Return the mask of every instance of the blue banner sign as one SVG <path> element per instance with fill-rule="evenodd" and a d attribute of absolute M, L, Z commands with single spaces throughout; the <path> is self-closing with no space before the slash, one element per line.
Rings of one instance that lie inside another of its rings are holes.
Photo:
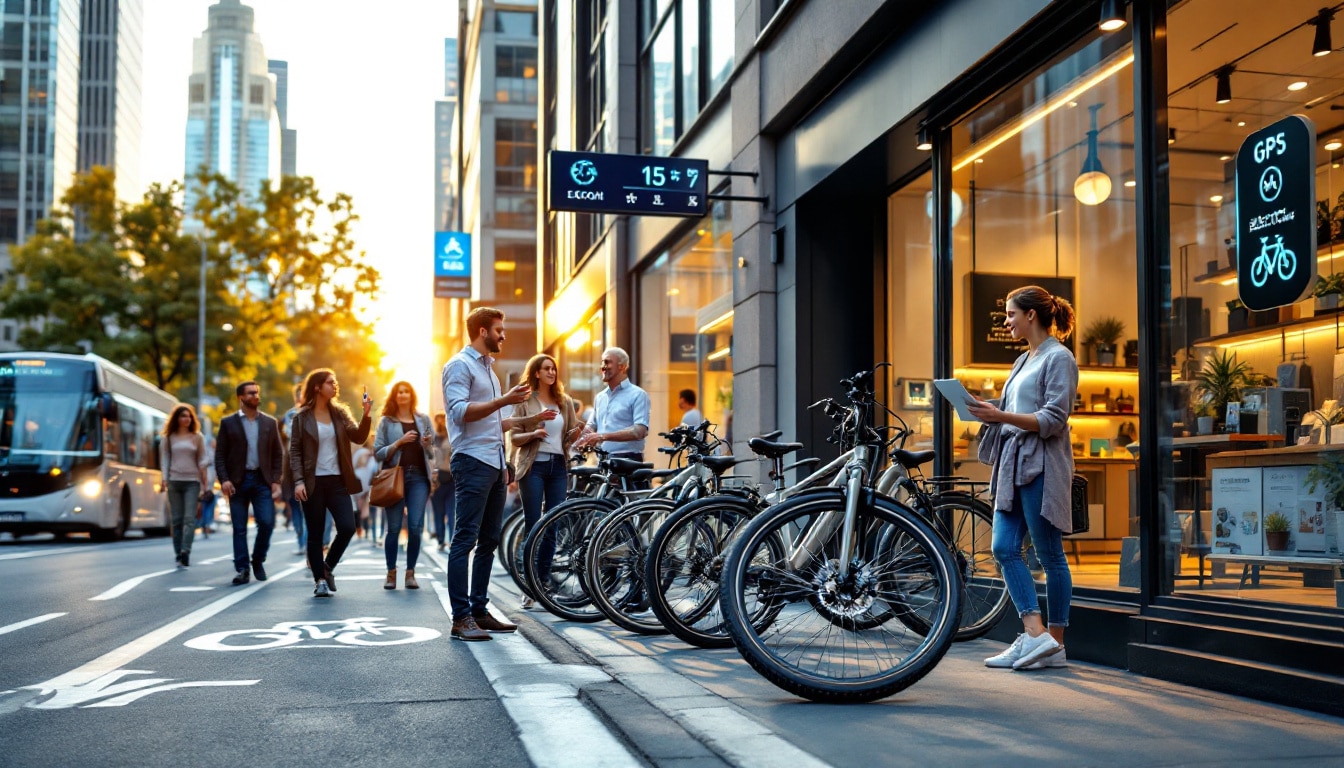
<path fill-rule="evenodd" d="M 1313 291 L 1317 273 L 1317 229 L 1315 183 L 1315 127 L 1309 119 L 1294 114 L 1250 134 L 1241 145 L 1236 160 L 1236 194 L 1238 289 L 1240 299 L 1250 310 L 1267 310 L 1301 301 Z"/>
<path fill-rule="evenodd" d="M 434 297 L 439 298 L 471 298 L 472 253 L 471 248 L 471 235 L 467 233 L 448 231 L 436 231 L 435 238 Z"/>
<path fill-rule="evenodd" d="M 627 155 L 553 150 L 548 153 L 549 179 L 549 208 L 556 211 L 648 215 L 700 217 L 707 212 L 708 162 L 703 160 L 645 155 Z"/>

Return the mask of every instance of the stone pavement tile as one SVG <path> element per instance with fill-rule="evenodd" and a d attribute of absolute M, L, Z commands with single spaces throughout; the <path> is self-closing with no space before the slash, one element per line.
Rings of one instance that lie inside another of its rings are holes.
<path fill-rule="evenodd" d="M 675 720 L 662 712 L 643 697 L 616 683 L 604 683 L 584 687 L 581 697 L 608 721 L 643 755 L 656 765 L 666 765 L 670 761 L 675 765 L 695 765 L 723 767 L 727 765 Z"/>

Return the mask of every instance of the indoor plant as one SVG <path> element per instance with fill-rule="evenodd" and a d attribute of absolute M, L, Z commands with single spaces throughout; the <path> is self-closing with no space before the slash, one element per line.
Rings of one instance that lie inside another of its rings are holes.
<path fill-rule="evenodd" d="M 1313 294 L 1316 298 L 1316 313 L 1321 313 L 1338 309 L 1340 302 L 1340 295 L 1344 293 L 1344 272 L 1325 275 L 1318 275 Z"/>
<path fill-rule="evenodd" d="M 1113 316 L 1101 316 L 1088 325 L 1084 335 L 1084 343 L 1091 343 L 1094 349 L 1097 365 L 1106 366 L 1114 366 L 1116 362 L 1117 344 L 1124 334 L 1125 326 L 1124 322 Z"/>
<path fill-rule="evenodd" d="M 1214 430 L 1215 412 L 1212 403 L 1203 397 L 1197 397 L 1192 404 L 1192 409 L 1196 418 L 1197 429 L 1196 433 L 1200 435 L 1205 435 L 1212 434 Z"/>
<path fill-rule="evenodd" d="M 1213 408 L 1216 421 L 1225 418 L 1227 403 L 1240 400 L 1242 388 L 1248 385 L 1249 378 L 1253 375 L 1249 364 L 1238 360 L 1235 354 L 1226 350 L 1219 350 L 1207 358 L 1195 380 L 1195 388 Z"/>
<path fill-rule="evenodd" d="M 1264 526 L 1266 545 L 1270 551 L 1287 551 L 1288 543 L 1290 523 L 1289 518 L 1281 512 L 1275 511 L 1266 515 L 1264 519 Z"/>

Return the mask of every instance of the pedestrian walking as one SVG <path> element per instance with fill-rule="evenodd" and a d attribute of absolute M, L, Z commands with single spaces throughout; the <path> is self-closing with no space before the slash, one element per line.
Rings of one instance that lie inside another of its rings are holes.
<path fill-rule="evenodd" d="M 431 497 L 431 507 L 433 511 L 438 552 L 443 552 L 449 539 L 455 520 L 455 492 L 450 465 L 452 452 L 446 424 L 446 413 L 436 412 L 434 416 L 434 431 L 433 458 L 435 469 L 435 481 Z"/>
<path fill-rule="evenodd" d="M 981 432 L 980 459 L 992 467 L 991 485 L 994 495 L 992 550 L 1025 629 L 1004 652 L 985 660 L 986 667 L 1028 669 L 1065 666 L 1064 631 L 1068 624 L 1071 596 L 1071 578 L 1061 536 L 1071 530 L 1071 494 L 1074 466 L 1068 420 L 1080 377 L 1074 355 L 1060 340 L 1070 335 L 1076 321 L 1071 303 L 1034 285 L 1012 290 L 1006 298 L 1004 326 L 1015 340 L 1026 340 L 1028 350 L 1016 360 L 997 402 L 975 398 L 968 408 L 987 425 Z M 1023 557 L 1024 538 L 1029 534 L 1045 574 L 1050 627 L 1043 625 L 1035 584 Z"/>
<path fill-rule="evenodd" d="M 282 492 L 284 501 L 296 538 L 297 548 L 294 555 L 306 555 L 306 529 L 301 506 L 293 495 L 294 483 L 288 460 L 283 462 Z M 289 446 L 293 428 L 293 419 L 301 404 L 303 386 L 301 382 L 293 386 L 292 393 L 294 405 L 284 414 L 282 434 L 284 438 L 283 446 Z"/>
<path fill-rule="evenodd" d="M 217 497 L 215 492 L 216 478 L 213 461 L 207 461 L 205 482 L 200 495 L 200 514 L 199 525 L 203 537 L 208 539 L 214 532 L 215 513 L 217 504 Z M 208 457 L 213 457 L 215 449 L 215 439 L 212 437 L 207 440 L 206 449 Z"/>
<path fill-rule="evenodd" d="M 592 415 L 585 426 L 584 433 L 575 444 L 578 449 L 596 445 L 616 458 L 624 458 L 642 462 L 650 417 L 650 399 L 646 391 L 634 384 L 628 377 L 630 357 L 622 348 L 612 347 L 602 353 L 600 370 L 601 378 L 608 387 L 596 395 Z"/>
<path fill-rule="evenodd" d="M 339 386 L 336 375 L 331 369 L 321 368 L 308 373 L 303 388 L 302 403 L 294 418 L 289 449 L 289 461 L 295 484 L 294 493 L 302 508 L 308 533 L 307 558 L 315 582 L 314 597 L 329 598 L 336 591 L 333 573 L 355 531 L 354 509 L 350 496 L 360 492 L 362 487 L 354 472 L 351 456 L 351 444 L 363 443 L 368 437 L 371 425 L 370 413 L 372 402 L 365 390 L 363 397 L 362 420 L 356 424 L 347 408 L 338 400 Z M 331 545 L 324 557 L 321 537 L 313 534 L 321 530 L 328 512 L 333 517 L 336 532 Z"/>
<path fill-rule="evenodd" d="M 216 439 L 214 466 L 223 494 L 229 503 L 233 533 L 234 566 L 236 574 L 232 584 L 240 585 L 248 582 L 252 573 L 260 582 L 268 579 L 264 567 L 275 520 L 275 498 L 280 495 L 283 451 L 276 419 L 259 411 L 261 388 L 256 381 L 247 381 L 235 387 L 240 406 L 238 411 L 222 419 Z M 250 559 L 247 544 L 247 528 L 249 508 L 258 530 Z"/>
<path fill-rule="evenodd" d="M 456 523 L 449 552 L 447 582 L 452 613 L 452 637 L 468 641 L 490 640 L 489 631 L 512 632 L 518 627 L 491 616 L 487 611 L 489 579 L 495 550 L 499 542 L 509 470 L 505 458 L 504 433 L 517 423 L 499 413 L 503 408 L 525 402 L 531 393 L 526 381 L 504 393 L 493 369 L 494 356 L 500 352 L 506 336 L 503 311 L 482 306 L 470 312 L 466 324 L 471 343 L 446 363 L 441 374 L 448 419 L 449 438 L 454 450 L 451 465 L 456 495 Z M 556 411 L 539 414 L 544 421 L 556 417 Z"/>
<path fill-rule="evenodd" d="M 367 439 L 364 444 L 357 447 L 352 454 L 352 461 L 356 477 L 359 481 L 362 489 L 359 494 L 352 495 L 351 499 L 355 509 L 359 536 L 366 537 L 373 544 L 378 532 L 374 523 L 370 501 L 370 493 L 372 480 L 378 468 L 370 443 Z"/>
<path fill-rule="evenodd" d="M 393 385 L 391 396 L 384 405 L 374 441 L 374 455 L 380 467 L 400 466 L 403 471 L 404 494 L 402 500 L 384 509 L 386 529 L 384 546 L 387 572 L 384 589 L 396 589 L 396 568 L 402 522 L 405 517 L 408 538 L 406 571 L 403 584 L 408 589 L 419 589 L 415 571 L 421 545 L 426 504 L 429 498 L 433 451 L 432 425 L 428 415 L 416 410 L 417 400 L 415 391 L 409 383 L 402 381 Z"/>
<path fill-rule="evenodd" d="M 201 492 L 207 481 L 205 468 L 210 462 L 194 409 L 188 404 L 178 404 L 165 423 L 160 443 L 161 489 L 167 492 L 170 514 L 170 525 L 176 565 L 180 568 L 188 567 L 194 536 Z"/>
<path fill-rule="evenodd" d="M 512 459 L 524 512 L 524 537 L 543 514 L 543 508 L 548 511 L 565 500 L 568 482 L 568 452 L 582 429 L 571 403 L 558 379 L 558 369 L 555 359 L 549 355 L 539 354 L 530 359 L 524 370 L 524 380 L 531 389 L 529 399 L 514 407 L 515 425 L 510 433 L 514 451 Z M 548 531 L 538 550 L 538 573 L 548 573 L 554 550 L 554 536 Z M 521 604 L 524 609 L 533 607 L 533 598 L 525 595 Z M 540 415 L 544 411 L 557 412 L 554 418 L 542 422 Z"/>

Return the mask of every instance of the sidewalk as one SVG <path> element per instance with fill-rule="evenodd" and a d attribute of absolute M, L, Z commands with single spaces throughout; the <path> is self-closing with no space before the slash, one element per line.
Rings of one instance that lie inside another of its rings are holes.
<path fill-rule="evenodd" d="M 614 678 L 649 701 L 692 734 L 705 741 L 705 706 L 729 707 L 827 764 L 863 768 L 900 765 L 981 766 L 1281 765 L 1344 766 L 1344 720 L 1140 676 L 1111 668 L 1072 661 L 1069 668 L 1026 673 L 984 668 L 983 659 L 1002 650 L 1004 644 L 986 640 L 956 644 L 929 677 L 884 701 L 861 705 L 821 705 L 798 699 L 769 684 L 746 665 L 734 650 L 695 650 L 670 637 L 639 637 L 607 623 L 584 625 L 563 622 L 541 610 L 520 611 L 510 580 L 501 571 L 494 582 L 497 605 L 511 617 L 546 632 L 601 664 Z M 732 735 L 707 745 L 732 764 L 775 765 L 770 755 L 732 750 Z M 643 734 L 627 730 L 623 735 L 639 747 Z M 654 758 L 654 764 L 679 764 Z"/>

